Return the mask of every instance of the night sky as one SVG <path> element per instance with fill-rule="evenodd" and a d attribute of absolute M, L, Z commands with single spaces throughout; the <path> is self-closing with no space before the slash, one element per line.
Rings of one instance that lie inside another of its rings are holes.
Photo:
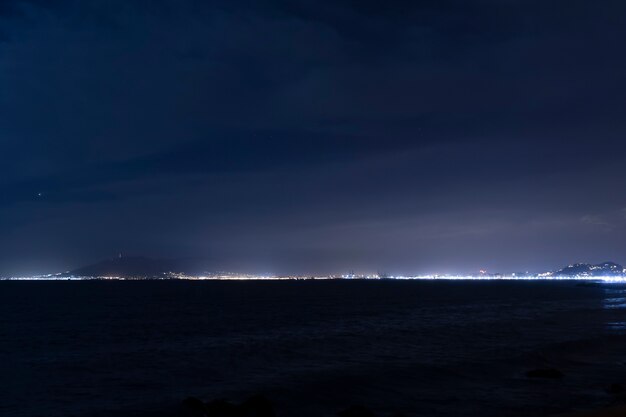
<path fill-rule="evenodd" d="M 270 273 L 387 272 L 391 273 L 472 272 L 482 267 L 494 272 L 554 269 L 572 262 L 626 261 L 626 2 L 561 0 L 402 1 L 346 0 L 244 1 L 0 0 L 0 274 L 58 272 L 122 253 L 166 258 L 197 257 L 208 259 L 216 269 Z"/>

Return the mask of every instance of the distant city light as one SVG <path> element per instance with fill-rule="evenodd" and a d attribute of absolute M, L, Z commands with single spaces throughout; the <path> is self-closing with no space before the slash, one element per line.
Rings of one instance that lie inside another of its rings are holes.
<path fill-rule="evenodd" d="M 491 275 L 485 274 L 481 271 L 479 275 L 440 275 L 436 274 L 430 275 L 386 275 L 382 276 L 378 274 L 366 275 L 355 274 L 339 275 L 305 276 L 283 276 L 223 273 L 219 274 L 193 275 L 178 273 L 168 273 L 161 276 L 130 277 L 114 276 L 68 276 L 61 274 L 50 274 L 37 276 L 11 277 L 0 278 L 0 280 L 109 280 L 187 280 L 191 281 L 202 280 L 258 281 L 281 280 L 402 280 L 430 280 L 453 281 L 473 280 L 478 281 L 584 281 L 608 283 L 626 283 L 626 275 L 604 276 L 590 276 L 586 275 L 574 276 L 550 275 L 551 273 L 519 276 L 515 274 L 505 275 L 497 274 Z"/>

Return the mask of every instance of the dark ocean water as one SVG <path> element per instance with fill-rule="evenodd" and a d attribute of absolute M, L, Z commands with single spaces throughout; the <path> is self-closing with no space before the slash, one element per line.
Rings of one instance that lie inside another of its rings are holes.
<path fill-rule="evenodd" d="M 366 405 L 384 416 L 398 409 L 410 416 L 533 416 L 608 404 L 615 400 L 603 390 L 611 382 L 626 383 L 626 287 L 614 284 L 582 286 L 572 282 L 326 281 L 254 282 L 166 281 L 122 282 L 70 281 L 66 282 L 0 282 L 0 416 L 104 416 L 155 415 L 190 395 L 205 399 L 223 397 L 238 400 L 260 391 L 275 401 L 280 416 L 326 416 L 352 404 Z M 523 374 L 531 368 L 554 366 L 567 374 L 562 380 L 530 380 Z"/>

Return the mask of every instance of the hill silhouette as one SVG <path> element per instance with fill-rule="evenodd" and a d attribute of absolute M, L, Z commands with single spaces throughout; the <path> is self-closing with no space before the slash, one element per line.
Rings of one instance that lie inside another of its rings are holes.
<path fill-rule="evenodd" d="M 622 265 L 609 261 L 598 264 L 579 263 L 573 264 L 554 272 L 554 276 L 616 276 L 624 274 L 624 268 Z"/>
<path fill-rule="evenodd" d="M 181 265 L 176 261 L 167 260 L 136 256 L 129 257 L 120 257 L 104 260 L 96 263 L 72 270 L 64 274 L 67 276 L 82 276 L 97 277 L 101 276 L 136 277 L 155 277 L 162 276 L 169 272 L 179 272 Z"/>

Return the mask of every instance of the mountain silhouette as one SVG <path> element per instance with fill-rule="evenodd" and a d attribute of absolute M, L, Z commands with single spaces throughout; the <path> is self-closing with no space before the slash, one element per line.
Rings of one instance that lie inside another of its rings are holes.
<path fill-rule="evenodd" d="M 119 257 L 105 260 L 70 271 L 64 274 L 67 276 L 104 277 L 156 277 L 163 276 L 169 272 L 179 271 L 179 267 L 178 262 L 169 260 L 155 259 L 139 256 L 123 257 Z"/>
<path fill-rule="evenodd" d="M 604 262 L 599 264 L 595 264 L 579 263 L 573 264 L 554 272 L 554 276 L 616 276 L 624 274 L 624 268 L 622 265 L 612 262 Z"/>

